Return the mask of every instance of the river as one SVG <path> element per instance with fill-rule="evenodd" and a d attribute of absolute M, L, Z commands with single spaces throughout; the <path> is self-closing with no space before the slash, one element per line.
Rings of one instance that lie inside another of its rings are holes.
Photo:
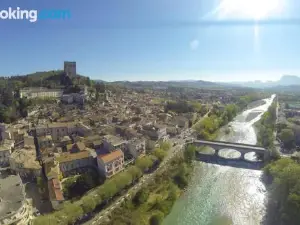
<path fill-rule="evenodd" d="M 256 170 L 244 169 L 215 165 L 202 162 L 195 162 L 194 171 L 187 189 L 185 193 L 175 203 L 170 214 L 164 220 L 164 225 L 257 225 L 261 224 L 266 210 L 266 189 L 261 180 L 262 171 Z M 221 134 L 217 140 L 249 144 L 256 144 L 257 138 L 253 124 L 260 119 L 262 114 L 267 110 L 276 96 L 272 94 L 271 98 L 265 99 L 265 104 L 242 112 L 229 124 L 231 131 L 229 135 Z M 236 157 L 239 153 L 232 150 L 223 150 L 222 155 L 226 157 Z M 254 160 L 254 154 L 249 153 L 245 156 L 250 160 Z"/>

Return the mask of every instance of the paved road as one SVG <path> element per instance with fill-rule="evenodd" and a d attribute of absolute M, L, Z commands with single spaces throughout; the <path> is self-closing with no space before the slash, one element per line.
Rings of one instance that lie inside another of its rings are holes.
<path fill-rule="evenodd" d="M 127 193 L 120 197 L 116 199 L 112 205 L 98 213 L 94 218 L 83 224 L 85 225 L 95 225 L 100 224 L 100 221 L 107 217 L 110 214 L 123 202 L 127 199 L 130 199 L 136 192 L 140 190 L 141 187 L 148 184 L 154 178 L 158 171 L 162 171 L 161 170 L 169 161 L 172 157 L 182 149 L 184 143 L 184 139 L 172 138 L 170 140 L 171 143 L 177 142 L 178 144 L 170 149 L 168 152 L 168 154 L 165 158 L 163 162 L 162 162 L 157 170 L 150 174 L 145 175 L 140 179 L 139 183 L 138 183 L 128 190 Z"/>

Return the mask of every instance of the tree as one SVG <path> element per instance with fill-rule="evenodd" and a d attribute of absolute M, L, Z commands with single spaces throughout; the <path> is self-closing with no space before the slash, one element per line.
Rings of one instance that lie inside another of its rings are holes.
<path fill-rule="evenodd" d="M 162 143 L 161 141 L 160 147 L 162 150 L 167 151 L 171 148 L 171 144 L 169 142 L 165 141 L 163 141 Z"/>
<path fill-rule="evenodd" d="M 152 215 L 149 221 L 149 224 L 152 225 L 160 225 L 162 223 L 164 216 L 164 214 L 162 212 L 158 211 L 156 213 Z"/>
<path fill-rule="evenodd" d="M 82 198 L 82 208 L 85 213 L 89 213 L 93 211 L 95 209 L 96 205 L 96 203 L 93 197 L 91 196 L 86 196 Z"/>
<path fill-rule="evenodd" d="M 43 215 L 45 216 L 41 216 L 34 218 L 33 223 L 33 225 L 49 225 L 58 224 L 57 217 L 56 219 L 54 215 Z"/>
<path fill-rule="evenodd" d="M 0 108 L 0 122 L 9 123 L 10 123 L 10 118 L 9 113 L 7 109 L 3 107 L 4 108 Z"/>
<path fill-rule="evenodd" d="M 102 82 L 97 82 L 95 85 L 96 93 L 104 93 L 105 91 L 105 84 Z"/>
<path fill-rule="evenodd" d="M 4 89 L 4 90 L 2 94 L 3 94 L 3 104 L 7 106 L 11 106 L 14 100 L 13 90 L 11 88 L 8 88 Z"/>
<path fill-rule="evenodd" d="M 153 151 L 155 147 L 155 141 L 150 140 L 146 140 L 146 150 L 149 152 Z"/>
<path fill-rule="evenodd" d="M 281 140 L 284 144 L 285 147 L 290 148 L 294 147 L 295 141 L 294 133 L 292 129 L 283 129 L 279 135 L 279 136 Z"/>
<path fill-rule="evenodd" d="M 153 166 L 153 162 L 151 158 L 147 156 L 146 156 L 142 158 L 138 158 L 136 161 L 136 166 L 143 171 L 147 171 L 148 170 Z"/>
<path fill-rule="evenodd" d="M 157 157 L 160 162 L 163 161 L 163 160 L 167 154 L 165 151 L 159 148 L 156 148 L 153 153 L 153 155 Z"/>
<path fill-rule="evenodd" d="M 89 77 L 87 77 L 86 80 L 86 84 L 89 88 L 91 85 L 91 81 Z"/>
<path fill-rule="evenodd" d="M 233 104 L 230 104 L 226 106 L 225 109 L 226 114 L 229 122 L 230 121 L 237 115 L 238 110 L 237 106 Z"/>
<path fill-rule="evenodd" d="M 178 186 L 178 187 L 182 189 L 186 187 L 188 184 L 187 178 L 188 172 L 188 168 L 187 170 L 186 164 L 181 164 L 178 171 L 174 177 L 174 181 Z"/>
<path fill-rule="evenodd" d="M 133 201 L 136 205 L 140 205 L 146 202 L 149 196 L 149 190 L 147 189 L 140 189 L 142 190 L 138 191 L 136 195 L 134 196 Z"/>
<path fill-rule="evenodd" d="M 265 169 L 265 173 L 270 176 L 271 176 L 272 180 L 271 198 L 277 202 L 277 208 L 280 208 L 280 210 L 274 217 L 274 221 L 279 222 L 282 224 L 296 225 L 299 224 L 300 216 L 300 182 L 299 178 L 300 170 L 300 164 L 288 158 L 283 158 L 269 164 Z"/>
<path fill-rule="evenodd" d="M 186 162 L 190 164 L 192 163 L 192 162 L 195 158 L 196 147 L 193 145 L 188 145 L 184 152 L 184 157 Z"/>
<path fill-rule="evenodd" d="M 62 212 L 65 215 L 67 215 L 67 218 L 68 224 L 74 224 L 76 220 L 80 218 L 83 214 L 83 212 L 82 208 L 78 205 L 70 203 L 66 203 L 68 204 L 64 204 L 64 206 Z"/>
<path fill-rule="evenodd" d="M 116 186 L 118 190 L 122 190 L 123 189 L 130 184 L 131 184 L 132 180 L 133 180 L 131 174 L 127 172 L 123 172 L 116 175 L 116 177 L 114 179 Z"/>
<path fill-rule="evenodd" d="M 175 186 L 172 182 L 169 188 L 168 199 L 173 202 L 175 202 L 177 199 L 177 189 L 176 184 Z"/>
<path fill-rule="evenodd" d="M 127 173 L 130 173 L 132 177 L 133 182 L 134 181 L 138 179 L 142 176 L 142 171 L 136 166 L 132 166 L 130 167 L 129 167 L 127 171 L 129 172 Z"/>
<path fill-rule="evenodd" d="M 103 200 L 108 200 L 115 195 L 118 191 L 117 187 L 114 181 L 112 180 L 109 181 L 104 183 L 98 191 L 98 192 Z"/>
<path fill-rule="evenodd" d="M 285 123 L 281 123 L 283 122 L 279 123 L 276 125 L 277 131 L 279 134 L 283 129 L 287 128 L 287 124 Z"/>

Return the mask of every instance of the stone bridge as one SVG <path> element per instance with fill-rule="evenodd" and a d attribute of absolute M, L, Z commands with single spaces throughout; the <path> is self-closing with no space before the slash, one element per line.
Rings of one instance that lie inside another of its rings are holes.
<path fill-rule="evenodd" d="M 254 145 L 236 143 L 217 141 L 195 140 L 196 141 L 194 141 L 186 143 L 188 144 L 192 144 L 196 146 L 208 146 L 214 149 L 215 151 L 214 156 L 216 156 L 220 157 L 218 152 L 222 149 L 232 149 L 237 151 L 240 152 L 241 156 L 240 158 L 241 160 L 245 160 L 245 154 L 249 153 L 250 152 L 254 152 L 258 155 L 263 157 L 264 161 L 267 161 L 269 157 L 269 151 L 262 147 Z M 199 152 L 199 154 L 206 155 L 208 155 L 207 154 Z"/>

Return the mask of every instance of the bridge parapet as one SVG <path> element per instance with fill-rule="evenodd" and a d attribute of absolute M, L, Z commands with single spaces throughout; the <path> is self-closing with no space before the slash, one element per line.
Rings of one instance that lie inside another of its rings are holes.
<path fill-rule="evenodd" d="M 185 144 L 192 144 L 198 146 L 208 146 L 214 149 L 215 151 L 215 155 L 219 156 L 219 154 L 218 154 L 221 149 L 232 149 L 237 151 L 240 152 L 241 156 L 240 159 L 246 159 L 244 158 L 245 154 L 246 154 L 250 152 L 254 152 L 259 155 L 263 155 L 264 160 L 267 160 L 269 157 L 269 151 L 262 147 L 261 146 L 241 144 L 239 142 L 238 144 L 234 143 L 227 142 L 211 141 L 200 140 L 196 140 L 192 142 L 188 142 Z"/>

